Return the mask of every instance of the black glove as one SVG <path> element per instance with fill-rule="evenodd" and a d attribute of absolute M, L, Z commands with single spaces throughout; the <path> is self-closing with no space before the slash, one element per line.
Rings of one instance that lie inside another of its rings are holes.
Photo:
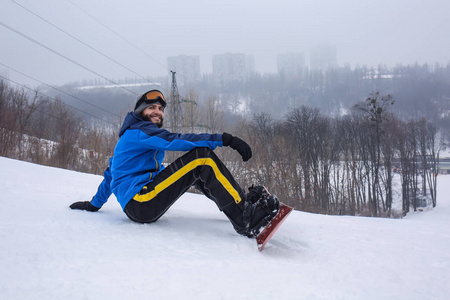
<path fill-rule="evenodd" d="M 225 146 L 229 146 L 233 149 L 237 151 L 242 157 L 244 161 L 248 161 L 252 156 L 252 151 L 250 147 L 246 142 L 239 138 L 227 133 L 223 133 L 222 138 L 224 147 Z"/>
<path fill-rule="evenodd" d="M 81 202 L 76 202 L 71 205 L 70 206 L 71 209 L 76 209 L 89 211 L 94 212 L 98 211 L 100 208 L 94 206 L 89 202 L 91 201 L 79 201 Z"/>

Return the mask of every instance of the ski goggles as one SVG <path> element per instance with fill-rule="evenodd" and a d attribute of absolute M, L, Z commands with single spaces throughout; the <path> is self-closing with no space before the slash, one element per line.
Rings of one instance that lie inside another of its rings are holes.
<path fill-rule="evenodd" d="M 142 95 L 140 99 L 138 100 L 136 104 L 136 108 L 140 106 L 143 103 L 145 103 L 149 105 L 157 102 L 161 102 L 160 103 L 165 109 L 166 105 L 166 102 L 164 96 L 160 91 L 156 90 L 152 90 Z"/>

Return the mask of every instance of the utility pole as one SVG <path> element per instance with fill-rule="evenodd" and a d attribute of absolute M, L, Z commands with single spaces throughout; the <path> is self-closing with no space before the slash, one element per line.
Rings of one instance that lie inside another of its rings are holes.
<path fill-rule="evenodd" d="M 172 131 L 175 132 L 179 132 L 180 127 L 182 119 L 182 114 L 180 101 L 180 97 L 178 91 L 175 74 L 177 73 L 174 71 L 170 71 L 172 74 L 172 81 L 171 90 L 170 105 L 171 119 L 171 123 Z"/>

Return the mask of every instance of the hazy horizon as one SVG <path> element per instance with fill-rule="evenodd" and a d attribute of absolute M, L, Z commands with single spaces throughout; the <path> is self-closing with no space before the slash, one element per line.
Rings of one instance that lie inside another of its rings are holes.
<path fill-rule="evenodd" d="M 365 65 L 369 66 L 423 63 L 447 65 L 450 61 L 450 42 L 448 37 L 450 2 L 442 0 L 423 1 L 413 0 L 406 5 L 404 1 L 364 1 L 348 0 L 336 2 L 329 0 L 301 1 L 282 0 L 275 3 L 271 1 L 227 1 L 209 2 L 197 0 L 187 2 L 176 0 L 154 3 L 142 0 L 131 0 L 123 4 L 118 1 L 98 1 L 76 0 L 52 1 L 11 0 L 4 3 L 1 12 L 0 37 L 2 41 L 0 60 L 0 74 L 22 84 L 35 85 L 40 84 L 12 70 L 16 70 L 48 84 L 58 85 L 97 76 L 85 68 L 111 79 L 142 76 L 149 77 L 168 75 L 167 57 L 183 55 L 199 55 L 201 73 L 211 73 L 212 55 L 227 53 L 242 53 L 255 56 L 255 71 L 262 73 L 277 72 L 276 60 L 279 53 L 304 53 L 307 64 L 310 50 L 323 43 L 337 48 L 337 65 Z"/>

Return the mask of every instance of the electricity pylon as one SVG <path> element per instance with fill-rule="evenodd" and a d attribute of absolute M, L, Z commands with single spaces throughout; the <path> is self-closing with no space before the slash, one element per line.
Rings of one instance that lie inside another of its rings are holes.
<path fill-rule="evenodd" d="M 170 105 L 171 121 L 172 132 L 180 132 L 180 130 L 182 122 L 182 111 L 180 97 L 178 91 L 175 74 L 177 73 L 174 71 L 170 71 L 172 74 L 172 78 L 171 93 L 169 105 Z"/>

